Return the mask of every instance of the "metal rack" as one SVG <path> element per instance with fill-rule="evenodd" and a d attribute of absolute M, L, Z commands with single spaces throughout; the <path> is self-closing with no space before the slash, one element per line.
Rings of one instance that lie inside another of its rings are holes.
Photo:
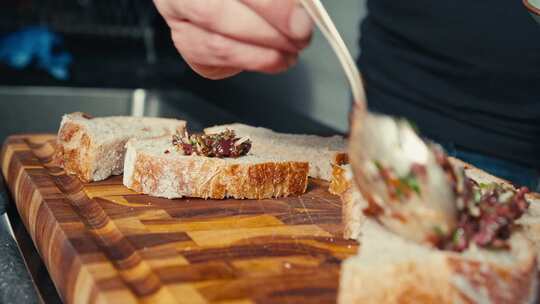
<path fill-rule="evenodd" d="M 0 5 L 0 31 L 7 32 L 29 25 L 44 25 L 59 33 L 65 34 L 84 35 L 116 38 L 141 39 L 145 43 L 147 61 L 152 64 L 156 58 L 154 43 L 154 31 L 152 24 L 156 14 L 152 1 L 146 0 L 4 0 Z"/>

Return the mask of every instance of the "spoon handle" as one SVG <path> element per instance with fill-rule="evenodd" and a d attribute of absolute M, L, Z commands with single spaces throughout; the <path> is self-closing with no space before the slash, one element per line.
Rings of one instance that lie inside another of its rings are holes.
<path fill-rule="evenodd" d="M 299 0 L 315 22 L 332 48 L 339 60 L 350 84 L 353 96 L 356 104 L 356 109 L 360 108 L 362 111 L 366 111 L 366 97 L 360 73 L 354 60 L 345 43 L 327 11 L 324 7 L 320 0 Z"/>

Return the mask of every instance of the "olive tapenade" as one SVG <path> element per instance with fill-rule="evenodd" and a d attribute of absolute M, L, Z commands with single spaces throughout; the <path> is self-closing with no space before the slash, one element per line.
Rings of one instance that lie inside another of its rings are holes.
<path fill-rule="evenodd" d="M 480 184 L 465 176 L 464 171 L 455 172 L 447 156 L 442 149 L 433 149 L 437 161 L 446 173 L 456 195 L 456 205 L 458 212 L 458 225 L 456 229 L 447 235 L 440 234 L 435 243 L 438 248 L 448 250 L 460 252 L 464 251 L 472 244 L 482 248 L 499 249 L 508 248 L 508 241 L 515 221 L 522 216 L 529 206 L 524 195 L 530 191 L 525 187 L 517 189 L 509 185 L 493 183 L 489 184 Z"/>
<path fill-rule="evenodd" d="M 195 134 L 189 135 L 187 132 L 183 135 L 177 134 L 173 135 L 172 144 L 186 155 L 194 155 L 221 158 L 236 158 L 248 154 L 252 146 L 252 143 L 250 139 L 246 137 L 241 138 L 237 137 L 234 130 L 228 130 L 215 134 Z"/>
<path fill-rule="evenodd" d="M 434 227 L 435 235 L 428 240 L 439 249 L 461 252 L 473 245 L 481 248 L 498 249 L 504 249 L 509 247 L 508 243 L 515 221 L 523 215 L 529 207 L 529 203 L 525 200 L 525 194 L 530 191 L 525 187 L 517 189 L 509 185 L 495 183 L 489 184 L 479 184 L 465 176 L 465 171 L 455 171 L 444 151 L 436 146 L 432 146 L 431 149 L 435 156 L 437 162 L 446 174 L 447 179 L 455 194 L 457 212 L 457 227 L 449 232 L 445 233 L 438 227 Z M 414 194 L 421 194 L 420 186 L 427 175 L 425 166 L 418 164 L 412 164 L 408 174 L 399 177 L 392 169 L 382 166 L 378 161 L 374 162 L 380 176 L 384 182 L 388 191 L 390 199 L 397 201 L 405 202 Z"/>
<path fill-rule="evenodd" d="M 479 184 L 465 176 L 465 183 L 463 192 L 459 194 L 457 203 L 458 213 L 458 226 L 453 232 L 446 236 L 441 235 L 436 244 L 437 248 L 460 252 L 466 250 L 469 246 L 473 244 L 479 247 L 494 249 L 503 249 L 508 248 L 508 242 L 515 220 L 521 217 L 528 208 L 529 204 L 525 198 L 525 194 L 530 191 L 525 187 L 516 190 L 511 186 L 494 183 L 490 184 Z"/>

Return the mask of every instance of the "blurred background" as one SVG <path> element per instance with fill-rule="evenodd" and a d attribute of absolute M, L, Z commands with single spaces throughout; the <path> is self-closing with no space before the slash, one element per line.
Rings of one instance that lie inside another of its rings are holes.
<path fill-rule="evenodd" d="M 207 125 L 237 121 L 269 127 L 285 132 L 329 134 L 335 132 L 346 132 L 350 100 L 349 91 L 337 60 L 318 31 L 314 37 L 311 47 L 304 52 L 297 66 L 284 74 L 272 75 L 245 73 L 224 81 L 212 81 L 201 78 L 191 71 L 174 49 L 168 28 L 149 0 L 3 0 L 0 4 L 0 140 L 13 133 L 28 132 L 56 132 L 62 114 L 75 111 L 85 111 L 96 116 L 111 115 L 141 115 L 175 117 L 188 119 L 195 130 Z M 364 2 L 357 0 L 324 1 L 355 57 L 358 52 L 358 30 L 360 21 L 364 14 Z"/>

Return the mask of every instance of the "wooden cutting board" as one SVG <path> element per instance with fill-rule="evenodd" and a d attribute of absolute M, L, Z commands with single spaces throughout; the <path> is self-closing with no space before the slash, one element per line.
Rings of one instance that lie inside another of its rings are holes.
<path fill-rule="evenodd" d="M 122 185 L 121 177 L 114 177 L 102 182 L 84 184 L 74 177 L 68 176 L 52 161 L 55 137 L 51 135 L 20 135 L 9 138 L 3 147 L 1 157 L 2 170 L 16 202 L 19 213 L 65 303 L 335 303 L 341 260 L 357 252 L 357 243 L 341 239 L 341 204 L 339 198 L 328 193 L 326 182 L 312 180 L 307 193 L 303 196 L 269 200 L 209 200 L 193 199 L 167 200 L 134 193 Z"/>

